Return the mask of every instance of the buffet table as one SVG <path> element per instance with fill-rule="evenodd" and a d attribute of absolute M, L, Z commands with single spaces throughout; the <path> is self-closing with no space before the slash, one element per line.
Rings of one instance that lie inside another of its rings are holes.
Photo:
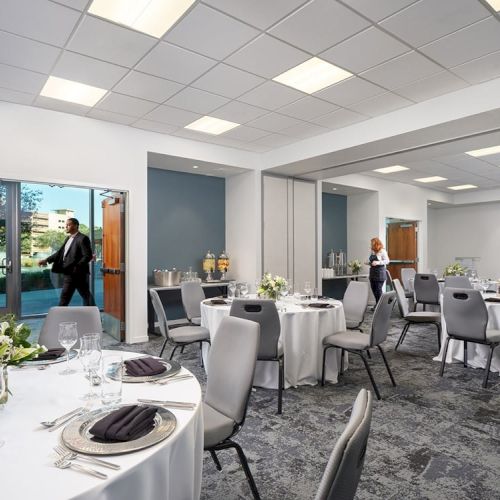
<path fill-rule="evenodd" d="M 309 308 L 306 303 L 299 304 L 289 301 L 281 302 L 279 314 L 281 326 L 281 334 L 280 341 L 282 345 L 285 358 L 285 388 L 301 385 L 316 385 L 321 378 L 323 348 L 322 341 L 327 336 L 346 329 L 343 307 L 341 302 L 334 300 L 328 301 L 335 307 L 326 309 Z M 209 329 L 212 341 L 222 320 L 230 312 L 230 305 L 211 305 L 209 301 L 204 301 L 201 306 L 201 324 Z M 278 388 L 278 362 L 258 361 L 255 372 L 254 385 L 267 388 Z M 332 349 L 327 351 L 326 379 L 333 383 L 337 382 L 340 360 L 340 350 Z M 204 351 L 205 368 L 208 370 L 206 351 Z"/>
<path fill-rule="evenodd" d="M 78 359 L 69 362 L 78 370 L 76 374 L 65 376 L 58 375 L 66 363 L 54 364 L 42 371 L 34 367 L 9 367 L 9 384 L 12 394 L 4 410 L 0 412 L 0 438 L 5 442 L 0 451 L 2 498 L 21 500 L 65 500 L 69 499 L 90 500 L 121 500 L 126 499 L 159 500 L 164 499 L 179 500 L 198 499 L 200 495 L 202 472 L 203 448 L 203 422 L 200 386 L 195 377 L 162 386 L 149 383 L 123 383 L 123 403 L 135 403 L 138 397 L 155 399 L 193 402 L 197 404 L 195 411 L 170 409 L 178 421 L 174 432 L 163 441 L 148 448 L 127 454 L 98 457 L 121 465 L 121 470 L 116 471 L 76 461 L 107 474 L 109 479 L 102 480 L 71 469 L 58 469 L 52 464 L 59 457 L 52 449 L 59 444 L 62 428 L 51 433 L 38 423 L 43 420 L 50 420 L 86 403 L 79 398 L 88 391 L 88 384 Z M 123 359 L 137 357 L 137 353 L 123 353 Z M 91 400 L 95 406 L 100 407 L 100 398 Z M 190 373 L 183 368 L 181 372 Z M 102 351 L 109 353 L 119 351 Z"/>

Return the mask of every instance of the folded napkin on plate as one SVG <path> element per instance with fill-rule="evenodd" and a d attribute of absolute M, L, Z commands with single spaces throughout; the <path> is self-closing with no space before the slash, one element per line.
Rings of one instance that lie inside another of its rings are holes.
<path fill-rule="evenodd" d="M 228 303 L 223 299 L 211 299 L 210 302 L 211 305 L 225 305 Z"/>
<path fill-rule="evenodd" d="M 126 371 L 127 375 L 135 377 L 144 376 L 148 376 L 160 374 L 166 371 L 166 367 L 163 363 L 156 359 L 149 357 L 144 357 L 125 361 Z"/>
<path fill-rule="evenodd" d="M 63 348 L 51 348 L 53 349 L 49 349 L 45 352 L 38 355 L 38 357 L 33 359 L 34 361 L 41 360 L 54 360 L 58 358 L 64 354 L 66 350 Z"/>
<path fill-rule="evenodd" d="M 487 297 L 489 298 L 484 298 L 485 302 L 500 302 L 500 297 Z"/>
<path fill-rule="evenodd" d="M 334 306 L 332 304 L 324 302 L 322 303 L 317 302 L 319 303 L 312 303 L 308 304 L 308 307 L 317 308 L 333 308 Z"/>
<path fill-rule="evenodd" d="M 94 437 L 104 441 L 129 441 L 137 439 L 149 433 L 154 427 L 155 415 L 157 411 L 157 407 L 147 406 L 129 405 L 121 408 L 109 414 L 95 423 L 89 431 Z"/>

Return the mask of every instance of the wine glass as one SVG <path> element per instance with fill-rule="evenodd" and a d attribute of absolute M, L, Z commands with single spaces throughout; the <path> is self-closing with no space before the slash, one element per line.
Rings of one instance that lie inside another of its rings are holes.
<path fill-rule="evenodd" d="M 240 284 L 240 297 L 243 298 L 247 298 L 249 292 L 248 285 L 246 282 L 244 282 Z"/>
<path fill-rule="evenodd" d="M 77 326 L 77 322 L 63 322 L 59 324 L 59 329 L 58 340 L 61 345 L 66 349 L 66 358 L 67 360 L 66 367 L 63 371 L 59 372 L 62 375 L 68 375 L 76 373 L 76 370 L 70 369 L 69 364 L 69 352 L 71 348 L 75 345 L 78 339 Z"/>
<path fill-rule="evenodd" d="M 488 289 L 490 285 L 490 283 L 488 279 L 481 279 L 480 282 L 480 286 L 483 292 L 486 292 Z"/>
<path fill-rule="evenodd" d="M 312 291 L 311 281 L 306 281 L 304 285 L 304 291 L 306 296 L 309 297 Z"/>
<path fill-rule="evenodd" d="M 94 334 L 85 334 L 80 340 L 80 346 L 79 359 L 88 377 L 90 386 L 89 392 L 82 397 L 82 399 L 87 400 L 98 397 L 98 395 L 93 393 L 92 386 L 100 384 L 99 376 L 96 373 L 100 366 L 101 357 L 102 355 L 100 343 L 100 335 L 96 333 Z"/>
<path fill-rule="evenodd" d="M 234 281 L 230 281 L 227 286 L 227 295 L 228 299 L 233 299 L 235 298 L 236 286 L 236 282 Z"/>

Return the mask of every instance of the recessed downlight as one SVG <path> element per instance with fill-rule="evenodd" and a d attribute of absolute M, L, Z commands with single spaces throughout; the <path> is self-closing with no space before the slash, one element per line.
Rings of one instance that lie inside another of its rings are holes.
<path fill-rule="evenodd" d="M 48 97 L 91 107 L 95 105 L 107 92 L 108 90 L 65 79 L 58 77 L 50 76 L 42 89 L 40 93 L 41 96 Z"/>
<path fill-rule="evenodd" d="M 373 170 L 375 172 L 386 174 L 409 170 L 409 168 L 404 166 L 399 165 L 395 165 L 393 166 L 385 167 Z"/>
<path fill-rule="evenodd" d="M 198 167 L 200 166 L 195 165 L 191 168 L 196 169 L 200 168 Z"/>

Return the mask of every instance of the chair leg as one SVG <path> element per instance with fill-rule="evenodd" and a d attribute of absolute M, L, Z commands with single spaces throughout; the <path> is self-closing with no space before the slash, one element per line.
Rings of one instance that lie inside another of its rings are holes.
<path fill-rule="evenodd" d="M 490 351 L 488 355 L 487 364 L 486 364 L 484 377 L 482 387 L 485 388 L 487 387 L 488 380 L 490 369 L 492 358 L 493 352 L 495 348 L 496 348 L 498 344 L 491 344 L 490 349 Z"/>
<path fill-rule="evenodd" d="M 213 460 L 217 469 L 217 470 L 222 471 L 222 467 L 220 463 L 216 454 L 215 450 L 210 450 L 210 453 Z"/>
<path fill-rule="evenodd" d="M 321 385 L 324 386 L 325 384 L 325 374 L 326 356 L 327 350 L 332 347 L 334 346 L 330 345 L 326 345 L 328 346 L 324 347 L 323 354 L 322 370 Z M 341 370 L 342 368 L 343 359 L 341 362 Z"/>
<path fill-rule="evenodd" d="M 185 346 L 184 344 L 181 348 L 181 351 L 180 351 L 182 355 L 184 352 Z"/>
<path fill-rule="evenodd" d="M 374 390 L 378 400 L 382 399 L 381 398 L 380 394 L 372 374 L 371 370 L 367 361 L 361 351 L 360 350 L 359 354 L 364 364 L 367 371 Z"/>
<path fill-rule="evenodd" d="M 245 473 L 252 493 L 255 500 L 260 500 L 260 496 L 257 489 L 255 482 L 252 475 L 245 455 L 240 445 L 232 441 L 229 441 L 236 450 L 241 464 Z"/>
<path fill-rule="evenodd" d="M 367 356 L 370 360 L 371 358 L 371 354 L 369 349 L 367 348 L 366 350 Z"/>
<path fill-rule="evenodd" d="M 464 341 L 464 354 L 463 365 L 466 369 L 467 367 L 467 357 L 468 352 L 467 351 L 468 345 L 467 341 Z"/>
<path fill-rule="evenodd" d="M 343 375 L 344 371 L 344 362 L 345 350 L 343 349 L 341 349 L 341 360 L 340 371 L 340 375 Z"/>
<path fill-rule="evenodd" d="M 447 337 L 445 341 L 445 347 L 444 349 L 443 356 L 441 364 L 440 374 L 441 378 L 443 375 L 446 362 L 446 359 L 448 347 L 450 339 L 450 337 Z"/>
<path fill-rule="evenodd" d="M 200 349 L 200 353 L 201 367 L 204 368 L 203 354 L 202 351 L 202 342 L 204 341 L 200 341 L 199 344 Z"/>
<path fill-rule="evenodd" d="M 391 371 L 384 352 L 381 346 L 379 344 L 377 347 L 382 357 L 388 373 L 391 380 L 393 386 L 396 386 L 396 384 L 395 380 Z"/>
<path fill-rule="evenodd" d="M 172 360 L 173 357 L 176 351 L 179 346 L 177 345 L 175 345 L 172 351 L 169 359 Z"/>
<path fill-rule="evenodd" d="M 395 347 L 395 350 L 399 349 L 398 348 L 402 343 L 406 334 L 408 329 L 409 329 L 410 324 L 411 323 L 407 322 L 404 327 L 399 338 L 397 343 Z"/>
<path fill-rule="evenodd" d="M 278 414 L 282 414 L 282 398 L 284 386 L 284 358 L 280 358 L 282 359 L 278 360 L 279 365 L 279 369 L 278 400 Z"/>
<path fill-rule="evenodd" d="M 437 328 L 438 348 L 440 352 L 441 349 L 441 327 L 439 323 L 435 323 Z"/>
<path fill-rule="evenodd" d="M 163 344 L 160 352 L 159 357 L 162 358 L 163 354 L 163 353 L 168 342 L 168 338 L 166 338 Z"/>

